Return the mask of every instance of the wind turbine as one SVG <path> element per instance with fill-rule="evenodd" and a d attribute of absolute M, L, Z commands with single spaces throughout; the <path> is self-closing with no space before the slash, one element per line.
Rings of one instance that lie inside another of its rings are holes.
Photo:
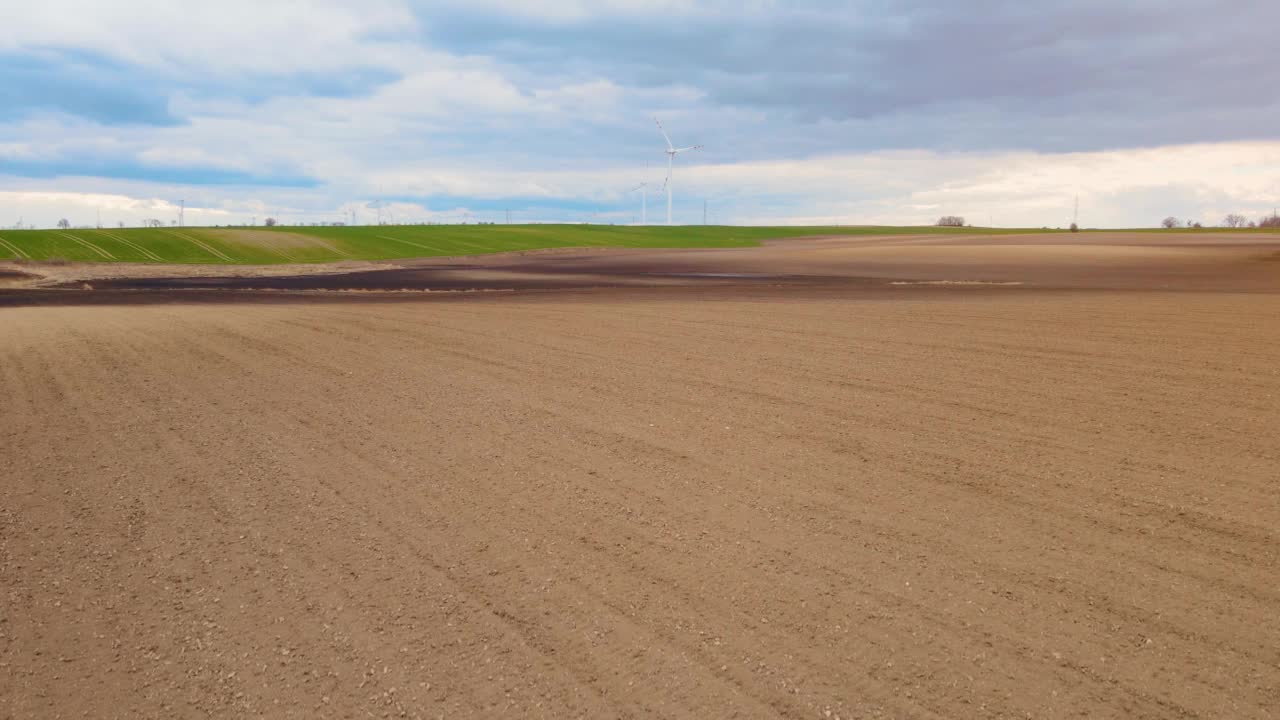
<path fill-rule="evenodd" d="M 642 206 L 641 225 L 647 225 L 647 187 L 651 184 L 647 182 L 643 182 L 630 189 L 631 193 L 637 190 L 642 190 Z"/>
<path fill-rule="evenodd" d="M 667 225 L 672 225 L 672 195 L 671 180 L 674 157 L 680 153 L 692 150 L 702 149 L 702 145 L 698 145 L 681 148 L 676 148 L 660 123 L 655 117 L 655 122 L 657 126 L 667 143 L 668 171 L 664 184 L 667 195 Z"/>

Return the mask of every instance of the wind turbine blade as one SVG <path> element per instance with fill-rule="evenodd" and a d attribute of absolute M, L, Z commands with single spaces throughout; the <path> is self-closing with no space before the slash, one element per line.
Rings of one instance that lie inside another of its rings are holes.
<path fill-rule="evenodd" d="M 694 150 L 698 150 L 703 148 L 705 146 L 699 145 L 686 147 L 682 148 L 674 149 L 672 150 L 677 153 Z"/>
<path fill-rule="evenodd" d="M 675 149 L 669 137 L 665 131 L 659 120 L 655 117 L 655 122 L 657 126 L 667 143 L 669 149 Z"/>

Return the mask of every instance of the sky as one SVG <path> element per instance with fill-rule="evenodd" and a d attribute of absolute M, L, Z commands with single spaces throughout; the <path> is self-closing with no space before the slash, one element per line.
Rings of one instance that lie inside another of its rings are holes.
<path fill-rule="evenodd" d="M 647 197 L 649 222 L 665 222 L 666 145 L 653 120 L 659 118 L 677 145 L 704 145 L 677 158 L 671 180 L 674 222 L 725 224 L 928 224 L 943 215 L 960 215 L 976 226 L 1061 227 L 1072 222 L 1076 197 L 1084 227 L 1150 227 L 1169 215 L 1214 226 L 1229 212 L 1258 218 L 1280 204 L 1280 48 L 1280 4 L 1272 0 L 857 0 L 851 1 L 521 0 L 221 0 L 217 3 L 152 0 L 0 0 L 0 227 L 140 223 L 152 217 L 170 223 L 184 204 L 186 224 L 354 222 L 638 222 Z"/>

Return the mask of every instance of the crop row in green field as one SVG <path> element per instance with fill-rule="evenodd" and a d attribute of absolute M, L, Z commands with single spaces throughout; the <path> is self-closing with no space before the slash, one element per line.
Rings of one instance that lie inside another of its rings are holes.
<path fill-rule="evenodd" d="M 185 229 L 179 230 L 157 229 L 77 230 L 62 231 L 0 231 L 0 257 L 33 260 L 66 260 L 88 262 L 256 263 L 263 262 L 280 262 L 268 253 L 232 249 L 227 243 L 208 237 L 201 230 Z"/>
<path fill-rule="evenodd" d="M 314 263 L 347 260 L 371 260 L 466 255 L 551 248 L 584 247 L 672 248 L 750 246 L 767 239 L 821 235 L 854 235 L 976 232 L 973 228 L 835 227 L 632 226 L 584 225 L 385 225 L 340 227 L 88 229 L 8 231 L 0 229 L 0 259 L 47 261 L 242 264 Z"/>

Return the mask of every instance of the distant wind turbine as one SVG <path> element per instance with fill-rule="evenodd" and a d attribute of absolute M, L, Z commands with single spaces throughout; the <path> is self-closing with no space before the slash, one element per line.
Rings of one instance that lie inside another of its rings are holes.
<path fill-rule="evenodd" d="M 631 193 L 637 190 L 642 190 L 642 206 L 641 225 L 647 225 L 647 187 L 651 184 L 647 182 L 643 182 L 630 189 Z"/>
<path fill-rule="evenodd" d="M 687 151 L 701 149 L 703 145 L 698 145 L 681 148 L 676 148 L 671 141 L 660 122 L 655 117 L 655 122 L 667 143 L 668 171 L 664 184 L 667 195 L 667 225 L 672 225 L 672 193 L 671 180 L 673 168 L 673 162 L 676 155 Z"/>

